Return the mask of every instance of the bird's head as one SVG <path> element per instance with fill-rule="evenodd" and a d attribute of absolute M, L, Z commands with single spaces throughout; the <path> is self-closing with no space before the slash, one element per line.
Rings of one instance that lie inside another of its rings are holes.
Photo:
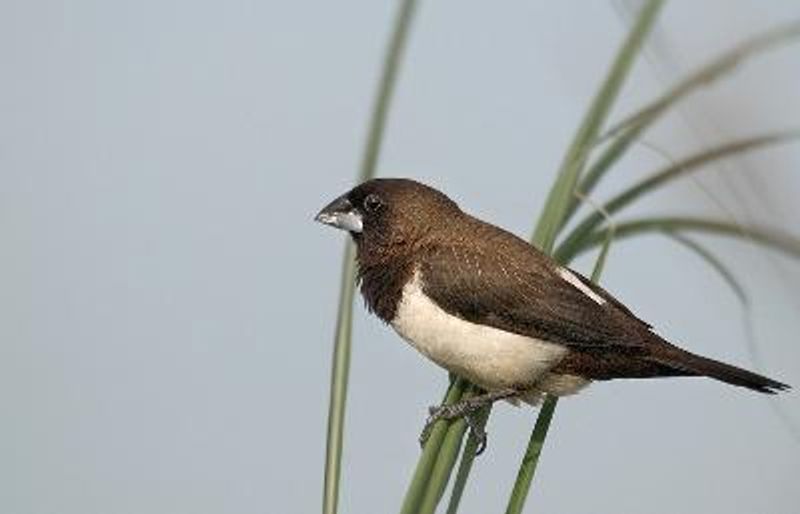
<path fill-rule="evenodd" d="M 452 216 L 462 213 L 457 205 L 444 194 L 428 186 L 409 179 L 373 179 L 359 185 L 331 202 L 318 213 L 314 220 L 349 232 L 358 245 L 360 251 L 365 245 L 373 249 L 409 245 L 419 241 L 437 227 L 446 225 Z"/>

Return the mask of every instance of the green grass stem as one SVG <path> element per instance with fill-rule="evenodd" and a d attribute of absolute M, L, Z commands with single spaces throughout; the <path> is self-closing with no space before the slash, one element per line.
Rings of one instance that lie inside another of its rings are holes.
<path fill-rule="evenodd" d="M 420 456 L 405 496 L 401 509 L 401 514 L 417 514 L 429 488 L 431 476 L 438 461 L 439 454 L 447 435 L 450 422 L 446 420 L 439 420 L 433 427 Z M 468 386 L 467 382 L 459 378 L 455 378 L 450 385 L 444 399 L 443 404 L 451 404 L 460 400 L 464 394 Z"/>
<path fill-rule="evenodd" d="M 343 451 L 343 439 L 351 344 L 352 316 L 355 276 L 354 249 L 348 240 L 343 261 L 336 330 L 334 338 L 326 445 L 322 514 L 333 514 L 337 513 L 341 474 L 341 459 Z M 358 181 L 364 181 L 374 176 L 384 130 L 405 44 L 412 23 L 416 0 L 402 0 L 396 18 L 394 28 L 384 59 L 382 72 L 372 112 L 358 176 Z"/>
<path fill-rule="evenodd" d="M 699 88 L 708 85 L 737 68 L 739 64 L 761 52 L 792 42 L 800 36 L 800 21 L 794 21 L 756 36 L 715 58 L 679 82 L 657 99 L 615 125 L 596 140 L 595 144 L 611 140 L 608 146 L 589 166 L 578 187 L 578 191 L 585 195 L 590 195 L 596 185 L 605 174 L 625 153 L 630 146 L 638 141 L 641 134 L 671 108 L 687 95 Z M 577 198 L 573 198 L 561 225 L 565 225 L 580 205 Z"/>
<path fill-rule="evenodd" d="M 686 96 L 701 87 L 709 85 L 738 67 L 742 62 L 756 54 L 790 42 L 800 37 L 800 20 L 795 20 L 755 36 L 735 47 L 725 52 L 699 68 L 668 90 L 661 96 L 644 107 L 613 126 L 597 140 L 598 143 L 616 136 L 626 130 L 630 130 L 634 127 L 650 125 L 660 114 L 666 111 Z"/>
<path fill-rule="evenodd" d="M 687 216 L 666 216 L 662 217 L 648 217 L 617 223 L 614 229 L 615 240 L 651 233 L 702 233 L 730 237 L 777 250 L 793 258 L 800 258 L 800 239 L 783 231 L 763 227 L 751 226 L 744 226 L 727 221 Z M 601 228 L 594 232 L 578 243 L 567 246 L 561 246 L 557 251 L 559 258 L 568 261 L 585 252 L 603 243 L 608 236 L 609 228 Z"/>
<path fill-rule="evenodd" d="M 557 175 L 556 180 L 547 198 L 534 233 L 533 243 L 544 252 L 550 253 L 567 212 L 589 152 L 609 111 L 615 100 L 644 41 L 651 29 L 663 4 L 663 0 L 649 0 L 642 7 L 632 28 L 617 54 L 615 59 L 568 149 Z"/>
<path fill-rule="evenodd" d="M 719 160 L 768 146 L 785 143 L 800 138 L 800 131 L 790 131 L 753 137 L 715 147 L 674 163 L 633 185 L 604 204 L 602 208 L 591 214 L 571 232 L 564 242 L 566 246 L 574 245 L 578 241 L 582 240 L 604 222 L 607 216 L 613 214 L 643 196 L 674 180 L 681 178 Z"/>

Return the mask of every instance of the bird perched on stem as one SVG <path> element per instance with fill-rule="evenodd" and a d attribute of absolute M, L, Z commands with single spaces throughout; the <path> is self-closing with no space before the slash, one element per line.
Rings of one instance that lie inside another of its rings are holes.
<path fill-rule="evenodd" d="M 690 376 L 703 376 L 763 393 L 775 393 L 789 386 L 749 371 L 682 350 L 653 332 L 652 327 L 602 288 L 580 274 L 561 265 L 519 237 L 465 213 L 448 196 L 424 184 L 406 179 L 374 179 L 359 185 L 322 208 L 315 220 L 349 232 L 357 247 L 358 280 L 367 307 L 411 345 L 435 363 L 487 391 L 483 394 L 449 406 L 433 407 L 426 428 L 438 419 L 465 416 L 479 441 L 485 442 L 485 434 L 471 416 L 480 408 L 499 399 L 517 399 L 534 405 L 543 394 L 572 395 L 594 380 Z"/>

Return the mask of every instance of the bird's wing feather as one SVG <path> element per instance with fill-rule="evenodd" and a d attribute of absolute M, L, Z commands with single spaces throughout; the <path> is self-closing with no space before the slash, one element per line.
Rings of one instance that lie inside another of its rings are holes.
<path fill-rule="evenodd" d="M 471 237 L 468 244 L 453 244 L 430 249 L 423 261 L 421 270 L 424 291 L 443 309 L 468 321 L 577 348 L 606 347 L 641 347 L 650 341 L 648 325 L 637 318 L 615 298 L 577 273 L 573 273 L 605 301 L 599 303 L 559 274 L 557 265 L 519 238 L 489 225 L 478 224 L 472 227 L 480 238 Z"/>

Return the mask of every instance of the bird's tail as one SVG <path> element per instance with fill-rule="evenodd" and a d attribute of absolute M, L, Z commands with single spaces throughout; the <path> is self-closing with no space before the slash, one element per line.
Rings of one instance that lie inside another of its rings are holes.
<path fill-rule="evenodd" d="M 665 361 L 659 358 L 658 361 L 685 373 L 686 375 L 705 376 L 733 385 L 747 388 L 761 393 L 774 394 L 789 389 L 789 385 L 777 381 L 750 371 L 731 365 L 682 350 L 673 346 L 673 355 Z"/>

